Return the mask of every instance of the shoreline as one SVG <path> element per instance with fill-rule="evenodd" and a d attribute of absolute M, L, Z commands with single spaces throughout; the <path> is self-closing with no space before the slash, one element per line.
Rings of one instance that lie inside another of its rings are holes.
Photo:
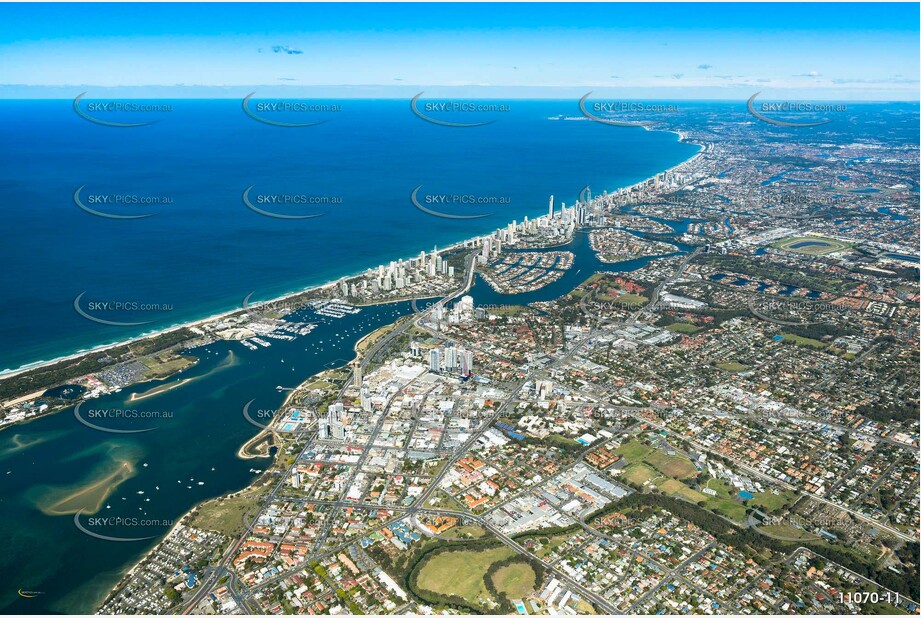
<path fill-rule="evenodd" d="M 126 580 L 132 576 L 155 552 L 159 550 L 168 539 L 182 528 L 194 528 L 191 524 L 191 518 L 194 512 L 206 504 L 219 498 L 231 497 L 251 487 L 251 484 L 239 490 L 204 500 L 196 504 L 178 518 L 168 532 L 148 551 L 136 562 L 129 568 L 122 573 L 119 579 L 105 595 L 101 601 L 94 607 L 97 612 L 111 597 L 121 589 Z"/>
<path fill-rule="evenodd" d="M 272 436 L 273 443 L 274 439 L 275 430 L 272 428 L 274 424 L 274 418 L 273 421 L 269 426 L 265 426 L 255 435 L 241 445 L 238 449 L 236 456 L 240 459 L 244 460 L 261 459 L 272 459 L 274 464 L 274 459 L 268 451 L 265 456 L 257 455 L 251 455 L 246 452 L 247 448 L 260 442 L 268 436 Z M 289 391 L 281 405 L 278 408 L 279 411 L 286 409 L 298 388 L 305 384 L 306 380 L 290 391 Z M 314 376 L 308 376 L 308 380 Z M 276 458 L 278 453 L 276 451 Z"/>
<path fill-rule="evenodd" d="M 0 370 L 0 382 L 32 370 L 46 367 L 59 363 L 78 359 L 88 354 L 100 352 L 117 347 L 155 338 L 161 335 L 187 328 L 191 328 L 217 320 L 229 317 L 246 310 L 242 306 L 199 318 L 171 325 L 151 332 L 83 349 L 47 360 L 38 360 L 18 367 Z M 377 266 L 371 266 L 320 284 L 310 285 L 300 289 L 287 292 L 269 299 L 253 302 L 268 304 L 277 303 L 304 294 L 330 288 L 335 288 L 342 282 L 360 276 L 365 272 Z M 651 180 L 660 174 L 667 173 L 683 165 L 691 163 L 704 153 L 706 149 L 705 145 L 688 141 L 686 134 L 679 130 L 661 128 L 653 129 L 643 125 L 644 130 L 652 132 L 663 132 L 675 134 L 678 138 L 677 142 L 690 144 L 700 147 L 700 151 L 688 159 L 633 184 L 616 190 L 612 194 L 629 191 Z M 479 235 L 452 243 L 441 249 L 439 253 L 459 249 L 483 235 Z M 410 299 L 399 299 L 361 304 L 355 306 L 371 306 Z M 417 256 L 417 252 L 405 257 L 397 257 L 392 261 L 412 259 Z M 499 226 L 494 231 L 505 226 Z"/>
<path fill-rule="evenodd" d="M 62 362 L 79 359 L 83 356 L 150 339 L 186 328 L 191 328 L 229 317 L 249 310 L 239 306 L 239 307 L 189 321 L 171 325 L 164 328 L 113 342 L 83 349 L 48 360 L 41 360 L 26 364 L 14 369 L 7 368 L 0 371 L 0 382 L 32 370 L 43 368 Z M 369 267 L 321 284 L 307 286 L 299 290 L 290 291 L 265 300 L 252 301 L 253 305 L 278 303 L 301 295 L 330 288 L 334 289 L 342 282 L 362 275 L 376 267 Z M 414 300 L 411 298 L 386 299 L 379 302 L 358 303 L 353 306 L 367 307 Z M 476 236 L 449 245 L 439 250 L 439 254 L 461 248 L 480 237 Z M 396 258 L 392 261 L 411 259 L 418 256 L 418 252 L 406 257 Z"/>
<path fill-rule="evenodd" d="M 270 436 L 274 443 L 276 434 L 274 419 L 271 425 L 265 426 L 255 435 L 240 446 L 236 454 L 238 458 L 245 460 L 273 458 L 270 454 L 262 455 L 254 455 L 247 453 L 247 449 L 252 445 L 256 445 L 265 439 Z M 282 410 L 287 409 L 297 391 L 318 374 L 313 374 L 299 384 L 294 389 L 290 390 L 278 410 Z M 360 345 L 385 325 L 368 333 L 355 342 L 353 349 L 355 356 L 349 363 L 360 358 L 361 354 L 359 350 Z M 309 427 L 313 428 L 317 421 L 313 421 Z M 406 316 L 397 319 L 398 322 Z M 399 301 L 388 301 L 391 302 L 401 302 Z"/>

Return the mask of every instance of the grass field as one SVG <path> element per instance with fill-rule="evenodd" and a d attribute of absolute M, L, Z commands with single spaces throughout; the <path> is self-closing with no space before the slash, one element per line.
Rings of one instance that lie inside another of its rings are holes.
<path fill-rule="evenodd" d="M 697 470 L 693 463 L 686 457 L 681 455 L 668 455 L 663 451 L 644 444 L 636 440 L 631 440 L 614 451 L 632 464 L 624 469 L 627 480 L 641 484 L 647 480 L 661 474 L 671 478 L 681 480 L 697 476 Z M 642 463 L 642 467 L 636 465 Z"/>
<path fill-rule="evenodd" d="M 725 498 L 730 498 L 735 494 L 735 490 L 725 479 L 709 478 L 703 485 L 704 488 L 715 490 L 718 496 Z"/>
<path fill-rule="evenodd" d="M 768 513 L 782 509 L 789 501 L 791 496 L 783 494 L 775 494 L 771 492 L 763 492 L 756 495 L 750 502 L 751 505 Z"/>
<path fill-rule="evenodd" d="M 361 356 L 368 350 L 372 348 L 375 343 L 383 338 L 397 327 L 397 323 L 393 323 L 382 327 L 363 337 L 355 346 L 356 352 Z"/>
<path fill-rule="evenodd" d="M 242 532 L 244 525 L 244 516 L 248 514 L 252 516 L 258 508 L 267 490 L 265 487 L 257 490 L 245 490 L 239 494 L 222 500 L 217 499 L 204 503 L 193 517 L 191 525 L 198 528 L 215 531 L 231 536 L 235 536 Z"/>
<path fill-rule="evenodd" d="M 435 492 L 426 503 L 427 508 L 457 508 L 458 504 L 449 496 L 442 492 Z"/>
<path fill-rule="evenodd" d="M 620 455 L 631 462 L 635 462 L 640 461 L 653 451 L 652 447 L 643 444 L 635 440 L 632 440 L 618 447 L 613 453 Z"/>
<path fill-rule="evenodd" d="M 799 336 L 793 334 L 783 333 L 783 339 L 788 340 L 798 345 L 811 347 L 820 349 L 826 347 L 826 344 L 818 340 Z"/>
<path fill-rule="evenodd" d="M 449 539 L 473 539 L 480 538 L 486 535 L 486 530 L 480 526 L 472 525 L 454 526 L 437 536 L 440 538 Z"/>
<path fill-rule="evenodd" d="M 878 602 L 880 603 L 872 604 L 863 604 L 862 611 L 869 615 L 908 615 L 908 612 L 900 607 L 897 607 L 883 601 Z"/>
<path fill-rule="evenodd" d="M 717 367 L 722 370 L 735 373 L 743 371 L 749 368 L 747 366 L 736 362 L 725 362 L 723 363 L 717 363 Z"/>
<path fill-rule="evenodd" d="M 732 520 L 740 522 L 745 521 L 745 505 L 720 495 L 711 496 L 692 489 L 680 481 L 672 479 L 659 479 L 655 484 L 661 492 L 673 496 L 679 496 L 696 504 L 700 502 L 704 502 L 704 508 L 708 509 Z M 710 487 L 715 491 L 716 487 Z"/>
<path fill-rule="evenodd" d="M 654 484 L 663 492 L 668 495 L 675 495 L 680 496 L 695 503 L 707 500 L 708 496 L 692 489 L 679 481 L 672 479 L 661 479 Z"/>
<path fill-rule="evenodd" d="M 642 463 L 634 463 L 623 469 L 622 476 L 626 481 L 641 487 L 646 482 L 660 475 L 659 473 L 647 465 Z"/>
<path fill-rule="evenodd" d="M 170 376 L 175 373 L 194 364 L 195 361 L 185 356 L 160 356 L 156 357 L 146 357 L 139 361 L 149 369 L 145 374 L 145 379 L 152 379 L 160 377 Z"/>
<path fill-rule="evenodd" d="M 647 446 L 635 440 L 630 440 L 615 451 L 631 463 L 622 472 L 623 479 L 639 487 L 650 480 L 659 490 L 668 495 L 678 496 L 695 503 L 704 503 L 704 507 L 735 521 L 744 522 L 746 518 L 746 506 L 734 498 L 735 490 L 722 479 L 708 479 L 702 486 L 716 492 L 715 497 L 705 494 L 690 487 L 680 481 L 695 478 L 699 473 L 695 465 L 684 455 L 668 455 L 664 451 Z M 771 498 L 780 498 L 781 505 L 785 502 L 784 498 L 772 495 Z"/>
<path fill-rule="evenodd" d="M 304 386 L 306 390 L 323 389 L 330 389 L 335 387 L 335 385 L 331 383 L 324 380 L 318 380 Z"/>
<path fill-rule="evenodd" d="M 649 299 L 647 297 L 635 294 L 626 293 L 610 299 L 629 306 L 639 306 L 648 303 Z"/>
<path fill-rule="evenodd" d="M 581 283 L 579 287 L 587 287 L 601 279 L 608 277 L 605 273 L 595 273 L 587 278 L 584 282 Z"/>
<path fill-rule="evenodd" d="M 747 518 L 745 505 L 736 499 L 736 489 L 724 479 L 709 478 L 702 486 L 716 492 L 716 496 L 709 496 L 704 507 L 738 522 L 744 522 Z"/>
<path fill-rule="evenodd" d="M 577 615 L 596 615 L 596 611 L 593 606 L 584 600 L 580 600 L 577 605 L 576 608 Z"/>
<path fill-rule="evenodd" d="M 562 448 L 571 449 L 581 449 L 584 445 L 577 441 L 558 434 L 550 434 L 543 440 L 548 444 Z"/>
<path fill-rule="evenodd" d="M 573 298 L 580 299 L 591 291 L 591 286 L 601 279 L 605 278 L 605 273 L 595 273 L 589 277 L 574 289 L 568 293 L 568 296 Z"/>
<path fill-rule="evenodd" d="M 697 475 L 697 469 L 690 460 L 685 457 L 676 455 L 672 456 L 668 455 L 660 450 L 656 450 L 645 457 L 644 462 L 650 465 L 664 474 L 675 479 L 681 480 L 693 477 Z"/>
<path fill-rule="evenodd" d="M 688 334 L 692 334 L 698 332 L 701 328 L 692 324 L 685 323 L 681 322 L 677 322 L 667 326 L 666 330 L 673 332 Z"/>
<path fill-rule="evenodd" d="M 631 440 L 615 451 L 631 463 L 622 473 L 624 480 L 639 486 L 650 480 L 659 490 L 668 495 L 678 496 L 695 503 L 705 502 L 704 507 L 735 521 L 745 521 L 747 508 L 733 497 L 735 492 L 726 482 L 720 479 L 708 479 L 703 486 L 715 491 L 717 495 L 711 496 L 696 490 L 681 482 L 695 477 L 699 474 L 695 465 L 684 455 L 668 455 L 664 451 L 647 446 L 635 440 Z"/>
<path fill-rule="evenodd" d="M 705 507 L 715 512 L 723 515 L 735 521 L 742 522 L 746 520 L 746 507 L 742 504 L 731 499 L 711 496 L 707 498 Z"/>
<path fill-rule="evenodd" d="M 491 307 L 487 312 L 493 314 L 500 316 L 515 316 L 527 311 L 527 307 L 520 305 L 500 305 Z"/>
<path fill-rule="evenodd" d="M 484 576 L 490 565 L 516 554 L 514 550 L 505 546 L 481 551 L 454 551 L 444 552 L 428 560 L 418 574 L 417 583 L 420 588 L 445 595 L 456 595 L 465 599 L 473 605 L 481 605 L 483 600 L 491 598 L 485 586 Z"/>
<path fill-rule="evenodd" d="M 746 518 L 746 506 L 736 501 L 732 496 L 734 492 L 726 482 L 720 479 L 709 479 L 703 484 L 703 488 L 712 489 L 718 495 L 712 496 L 698 491 L 677 480 L 661 477 L 653 483 L 665 494 L 682 497 L 687 500 L 697 503 L 704 502 L 704 508 L 724 516 L 735 521 L 744 522 Z"/>
<path fill-rule="evenodd" d="M 796 236 L 798 237 L 784 238 L 771 245 L 775 248 L 796 253 L 819 256 L 832 254 L 849 249 L 852 245 L 848 243 L 825 237 L 813 236 Z"/>
<path fill-rule="evenodd" d="M 529 564 L 522 562 L 517 562 L 498 569 L 492 577 L 496 590 L 505 594 L 509 599 L 524 598 L 532 594 L 536 585 L 536 574 L 533 569 Z"/>
<path fill-rule="evenodd" d="M 536 551 L 535 555 L 541 558 L 548 555 L 567 540 L 568 535 L 559 535 L 550 537 L 545 541 L 541 539 L 542 544 L 541 548 Z"/>

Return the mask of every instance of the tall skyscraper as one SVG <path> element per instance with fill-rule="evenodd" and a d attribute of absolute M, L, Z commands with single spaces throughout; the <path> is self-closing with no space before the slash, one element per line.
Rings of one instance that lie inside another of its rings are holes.
<path fill-rule="evenodd" d="M 548 380 L 538 380 L 535 385 L 539 401 L 540 400 L 545 400 L 549 399 L 552 394 L 552 382 Z"/>
<path fill-rule="evenodd" d="M 452 371 L 456 369 L 459 365 L 458 360 L 458 349 L 454 347 L 446 347 L 445 350 L 444 360 L 445 370 L 448 371 Z"/>
<path fill-rule="evenodd" d="M 361 362 L 357 359 L 350 362 L 350 365 L 353 371 L 354 381 L 353 379 L 353 384 L 358 387 L 362 386 L 363 377 L 362 373 Z"/>
<path fill-rule="evenodd" d="M 474 359 L 474 355 L 472 351 L 468 350 L 461 350 L 459 354 L 460 370 L 461 374 L 467 376 L 471 375 L 473 373 Z"/>
<path fill-rule="evenodd" d="M 331 435 L 331 439 L 336 440 L 345 440 L 344 419 L 344 407 L 341 402 L 337 402 L 330 405 L 327 414 L 329 429 Z"/>
<path fill-rule="evenodd" d="M 372 407 L 371 396 L 370 390 L 367 385 L 362 385 L 360 391 L 360 400 L 361 406 L 363 411 L 367 412 L 371 411 Z"/>

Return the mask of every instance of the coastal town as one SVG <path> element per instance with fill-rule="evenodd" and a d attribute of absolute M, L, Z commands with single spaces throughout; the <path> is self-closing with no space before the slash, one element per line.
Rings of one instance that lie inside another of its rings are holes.
<path fill-rule="evenodd" d="M 813 141 L 742 118 L 711 119 L 707 129 L 680 129 L 680 139 L 702 146 L 693 159 L 634 186 L 556 206 L 551 197 L 547 216 L 510 224 L 488 235 L 379 267 L 316 290 L 188 328 L 190 338 L 157 350 L 183 350 L 180 359 L 218 339 L 268 345 L 272 336 L 308 337 L 312 314 L 352 315 L 373 304 L 413 300 L 413 313 L 361 340 L 352 358 L 294 387 L 254 441 L 272 449 L 255 453 L 262 472 L 246 490 L 199 504 L 113 589 L 99 609 L 104 613 L 271 614 L 828 614 L 919 613 L 919 418 L 918 149 L 908 144 Z M 115 365 L 80 377 L 87 395 L 142 379 Z M 3 404 L 8 425 L 42 412 L 43 397 Z M 669 112 L 653 119 L 657 130 L 684 126 L 681 116 Z M 485 288 L 490 302 L 476 301 Z"/>
<path fill-rule="evenodd" d="M 0 616 L 534 616 L 921 616 L 921 1 L 844 2 L 446 1 L 140 2 L 0 0 L 0 131 L 4 147 L 0 257 L 5 266 L 0 331 Z"/>

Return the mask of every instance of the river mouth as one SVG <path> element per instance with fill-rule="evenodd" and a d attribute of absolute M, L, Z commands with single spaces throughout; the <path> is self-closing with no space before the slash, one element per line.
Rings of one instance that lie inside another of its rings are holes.
<path fill-rule="evenodd" d="M 136 419 L 92 418 L 95 429 L 80 423 L 69 408 L 0 434 L 0 491 L 6 499 L 0 502 L 0 520 L 16 523 L 7 551 L 0 553 L 0 573 L 9 586 L 4 612 L 93 613 L 120 577 L 170 529 L 168 525 L 107 530 L 91 526 L 100 517 L 176 522 L 198 503 L 248 487 L 278 449 L 267 444 L 255 461 L 238 458 L 238 449 L 261 431 L 244 417 L 244 405 L 252 399 L 254 408 L 277 409 L 288 395 L 276 386 L 292 387 L 330 366 L 341 366 L 354 356 L 353 347 L 360 338 L 413 312 L 409 301 L 362 308 L 360 313 L 339 319 L 308 315 L 318 326 L 310 333 L 291 341 L 273 340 L 273 346 L 252 351 L 235 341 L 219 341 L 188 351 L 200 360 L 166 383 L 154 379 L 84 403 L 81 413 L 85 421 L 93 409 L 153 410 L 163 412 L 162 416 Z M 76 515 L 83 527 L 106 536 L 151 539 L 142 541 L 112 542 L 88 536 L 72 521 Z M 108 428 L 146 430 L 126 438 L 104 432 Z M 19 586 L 44 593 L 28 600 L 15 595 Z M 181 386 L 159 390 L 162 386 L 181 382 Z M 68 567 L 79 561 L 83 569 Z"/>

